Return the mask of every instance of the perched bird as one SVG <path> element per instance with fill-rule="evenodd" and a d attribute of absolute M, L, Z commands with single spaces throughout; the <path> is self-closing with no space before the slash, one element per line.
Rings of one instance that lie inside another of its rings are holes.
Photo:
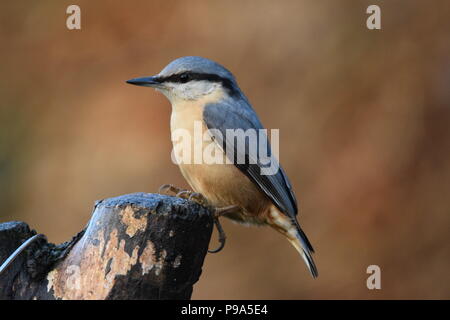
<path fill-rule="evenodd" d="M 172 133 L 177 130 L 183 130 L 195 138 L 195 123 L 199 123 L 202 131 L 218 132 L 222 134 L 210 134 L 211 139 L 229 159 L 229 150 L 233 156 L 232 161 L 221 163 L 178 163 L 183 175 L 195 193 L 183 191 L 179 194 L 198 196 L 217 209 L 215 214 L 225 216 L 237 222 L 252 225 L 267 225 L 283 234 L 302 256 L 313 277 L 318 277 L 318 272 L 312 257 L 313 247 L 297 221 L 297 202 L 290 183 L 284 171 L 280 166 L 274 174 L 263 174 L 261 170 L 264 166 L 259 154 L 250 153 L 249 141 L 245 140 L 245 149 L 227 138 L 227 132 L 231 129 L 236 130 L 263 129 L 261 122 L 244 94 L 240 89 L 232 73 L 218 63 L 202 57 L 189 56 L 177 59 L 168 64 L 158 75 L 132 79 L 126 83 L 154 88 L 164 94 L 171 101 L 172 111 L 170 124 Z M 277 161 L 271 152 L 267 136 L 258 136 L 257 148 L 261 148 L 260 139 L 266 140 L 267 153 L 273 161 Z M 168 189 L 177 192 L 182 190 L 167 184 Z M 244 163 L 235 160 L 239 158 L 245 159 Z M 202 141 L 192 141 L 193 145 Z M 219 232 L 223 233 L 219 223 Z"/>

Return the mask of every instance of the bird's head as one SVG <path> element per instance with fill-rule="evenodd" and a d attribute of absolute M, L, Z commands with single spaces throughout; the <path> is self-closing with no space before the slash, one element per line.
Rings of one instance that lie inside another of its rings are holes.
<path fill-rule="evenodd" d="M 140 86 L 145 86 L 154 88 L 160 91 L 173 103 L 177 101 L 190 100 L 196 100 L 208 95 L 212 94 L 217 90 L 222 90 L 232 97 L 240 94 L 235 78 L 226 68 L 215 62 L 205 58 L 194 56 L 188 56 L 174 60 L 169 64 L 157 75 L 148 77 L 136 78 L 127 81 L 127 83 Z"/>

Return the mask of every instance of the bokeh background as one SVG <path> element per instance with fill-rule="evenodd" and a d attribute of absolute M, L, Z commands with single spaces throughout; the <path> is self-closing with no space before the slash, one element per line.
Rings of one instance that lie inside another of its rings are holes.
<path fill-rule="evenodd" d="M 450 1 L 332 1 L 35 1 L 16 0 L 2 3 L 0 13 L 0 221 L 24 220 L 55 243 L 67 240 L 87 223 L 95 200 L 138 191 L 155 192 L 164 182 L 187 187 L 176 166 L 170 161 L 169 102 L 160 94 L 150 89 L 126 85 L 123 81 L 134 77 L 155 74 L 173 59 L 187 55 L 199 55 L 218 61 L 232 71 L 266 127 L 280 129 L 281 161 L 292 182 L 301 206 L 300 220 L 315 247 L 320 276 L 316 281 L 311 278 L 296 251 L 276 232 L 263 228 L 248 228 L 224 221 L 228 239 L 226 249 L 219 254 L 207 256 L 202 277 L 193 290 L 195 299 L 268 299 L 361 298 L 365 299 L 450 298 Z M 366 29 L 366 7 L 371 4 L 381 5 L 383 30 L 373 31 Z M 71 31 L 66 28 L 66 9 L 71 3 L 81 6 L 82 30 Z M 382 290 L 368 290 L 366 268 L 373 264 L 380 265 L 382 274 Z"/>

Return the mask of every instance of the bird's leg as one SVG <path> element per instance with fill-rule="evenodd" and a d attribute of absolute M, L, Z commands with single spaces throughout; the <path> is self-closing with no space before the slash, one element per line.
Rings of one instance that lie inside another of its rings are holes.
<path fill-rule="evenodd" d="M 219 234 L 219 247 L 213 250 L 208 250 L 209 253 L 216 253 L 220 251 L 224 248 L 226 240 L 226 235 L 220 222 L 218 218 L 228 213 L 236 212 L 240 210 L 239 206 L 235 205 L 228 206 L 219 208 L 214 207 L 210 205 L 207 199 L 200 193 L 183 189 L 176 187 L 171 184 L 164 184 L 159 189 L 160 194 L 169 192 L 179 197 L 193 201 L 197 203 L 210 209 L 213 213 L 213 220 Z"/>
<path fill-rule="evenodd" d="M 223 229 L 219 220 L 219 216 L 220 217 L 228 213 L 235 212 L 240 210 L 239 206 L 235 205 L 219 208 L 214 208 L 213 218 L 214 222 L 215 225 L 219 234 L 219 243 L 220 243 L 219 247 L 213 250 L 208 250 L 209 253 L 216 253 L 220 251 L 224 248 L 226 240 L 226 235 Z"/>
<path fill-rule="evenodd" d="M 214 216 L 217 218 L 218 218 L 226 214 L 236 212 L 241 211 L 240 207 L 236 205 L 232 205 L 228 206 L 219 208 L 215 208 Z"/>
<path fill-rule="evenodd" d="M 222 227 L 218 218 L 214 216 L 213 220 L 219 234 L 219 243 L 220 243 L 219 247 L 213 250 L 208 250 L 209 253 L 215 253 L 219 252 L 224 248 L 226 240 L 226 235 Z"/>

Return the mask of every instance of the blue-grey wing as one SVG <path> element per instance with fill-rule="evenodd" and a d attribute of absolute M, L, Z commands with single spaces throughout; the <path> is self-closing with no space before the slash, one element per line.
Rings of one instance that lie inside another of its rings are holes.
<path fill-rule="evenodd" d="M 278 161 L 272 154 L 270 146 L 266 135 L 257 134 L 258 143 L 257 146 L 258 151 L 255 159 L 254 155 L 250 151 L 249 140 L 245 139 L 245 148 L 238 148 L 239 144 L 235 141 L 231 141 L 227 133 L 227 129 L 235 130 L 240 129 L 244 130 L 253 129 L 258 130 L 263 128 L 256 114 L 246 101 L 241 99 L 239 104 L 235 100 L 230 102 L 226 101 L 206 105 L 203 114 L 203 118 L 209 130 L 213 131 L 217 130 L 222 134 L 214 136 L 216 141 L 224 150 L 228 157 L 231 145 L 234 159 L 230 159 L 234 165 L 259 187 L 272 201 L 279 210 L 294 220 L 298 210 L 296 199 L 288 179 L 282 168 L 277 164 L 278 169 L 275 174 L 262 174 L 262 169 L 267 167 L 266 163 L 261 159 L 260 154 L 266 154 L 273 161 Z M 261 139 L 265 139 L 264 143 L 266 150 L 260 153 Z M 236 159 L 245 159 L 245 163 L 240 163 Z"/>

